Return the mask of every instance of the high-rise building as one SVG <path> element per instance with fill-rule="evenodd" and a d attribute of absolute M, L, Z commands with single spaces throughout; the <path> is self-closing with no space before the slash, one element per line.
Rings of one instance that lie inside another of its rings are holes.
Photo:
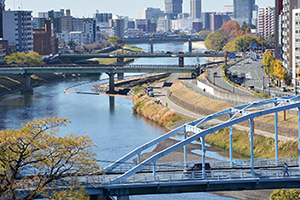
<path fill-rule="evenodd" d="M 218 14 L 210 14 L 210 31 L 213 32 L 222 27 L 223 23 L 223 16 Z"/>
<path fill-rule="evenodd" d="M 5 0 L 0 0 L 0 38 L 3 38 L 3 12 L 5 9 Z"/>
<path fill-rule="evenodd" d="M 61 31 L 64 32 L 71 32 L 72 30 L 72 19 L 71 12 L 68 8 L 66 11 L 66 15 L 61 17 Z"/>
<path fill-rule="evenodd" d="M 258 33 L 266 39 L 268 39 L 268 36 L 275 33 L 275 8 L 269 7 L 260 7 L 258 10 L 258 24 L 257 22 Z"/>
<path fill-rule="evenodd" d="M 29 53 L 27 52 L 33 51 L 33 39 L 32 18 L 32 11 L 12 11 L 8 10 L 10 11 L 4 11 L 3 14 L 3 38 L 4 40 L 8 40 L 9 45 L 16 45 L 16 47 L 17 51 L 22 52 Z"/>
<path fill-rule="evenodd" d="M 165 2 L 165 13 L 167 14 L 170 19 L 174 19 L 178 17 L 176 16 L 181 13 L 182 13 L 182 8 L 183 0 L 167 0 L 163 1 Z"/>
<path fill-rule="evenodd" d="M 282 63 L 284 67 L 290 71 L 293 67 L 292 65 L 293 45 L 293 37 L 295 36 L 292 29 L 293 28 L 293 24 L 292 23 L 294 19 L 292 12 L 293 12 L 293 9 L 300 8 L 300 1 L 298 0 L 283 0 L 282 19 L 281 35 L 282 39 L 281 38 L 282 50 Z"/>
<path fill-rule="evenodd" d="M 151 23 L 157 23 L 158 18 L 164 16 L 164 12 L 158 8 L 155 8 L 149 7 L 145 9 L 138 12 L 137 20 L 138 19 L 143 19 L 150 20 Z"/>
<path fill-rule="evenodd" d="M 201 18 L 202 16 L 201 0 L 190 0 L 190 17 L 197 18 Z"/>
<path fill-rule="evenodd" d="M 292 31 L 293 35 L 292 46 L 293 44 L 292 57 L 292 79 L 294 83 L 300 83 L 299 82 L 299 77 L 297 77 L 298 71 L 299 73 L 300 59 L 300 9 L 293 9 L 293 19 L 292 26 L 293 30 Z M 298 85 L 300 84 L 296 84 Z"/>
<path fill-rule="evenodd" d="M 124 30 L 125 32 L 124 25 L 124 19 L 121 17 L 116 16 L 114 17 L 112 18 L 114 19 L 109 20 L 109 27 L 113 27 L 114 29 L 114 36 L 118 36 L 120 38 L 124 38 Z"/>
<path fill-rule="evenodd" d="M 245 22 L 249 24 L 252 22 L 252 16 L 255 3 L 255 0 L 234 0 L 234 17 L 236 21 L 240 24 L 244 24 L 242 23 Z"/>
<path fill-rule="evenodd" d="M 214 14 L 216 13 L 209 12 L 206 12 L 202 13 L 203 17 L 202 15 L 203 26 L 203 30 L 210 30 L 210 14 Z"/>

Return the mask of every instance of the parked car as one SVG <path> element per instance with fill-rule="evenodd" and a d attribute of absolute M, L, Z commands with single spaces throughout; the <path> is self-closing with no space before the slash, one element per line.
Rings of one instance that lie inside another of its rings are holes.
<path fill-rule="evenodd" d="M 247 87 L 249 88 L 247 89 L 254 90 L 254 86 L 252 85 L 251 85 Z"/>
<path fill-rule="evenodd" d="M 287 92 L 287 90 L 285 86 L 281 86 L 283 87 L 280 87 L 280 91 L 283 92 Z"/>
<path fill-rule="evenodd" d="M 185 176 L 190 177 L 201 177 L 202 175 L 202 163 L 196 163 L 192 165 L 188 168 L 185 168 L 183 173 L 184 173 Z M 209 163 L 205 163 L 205 173 L 209 173 L 210 175 L 211 171 L 211 167 Z"/>
<path fill-rule="evenodd" d="M 272 83 L 268 83 L 268 85 L 267 83 L 268 87 L 273 87 Z"/>

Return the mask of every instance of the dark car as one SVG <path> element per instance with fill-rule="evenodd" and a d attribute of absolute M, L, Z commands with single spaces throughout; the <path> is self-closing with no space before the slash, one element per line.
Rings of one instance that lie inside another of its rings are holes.
<path fill-rule="evenodd" d="M 196 163 L 192 165 L 188 168 L 184 169 L 184 175 L 190 177 L 198 177 L 202 176 L 202 163 Z M 211 167 L 209 163 L 205 163 L 205 173 L 211 173 Z"/>

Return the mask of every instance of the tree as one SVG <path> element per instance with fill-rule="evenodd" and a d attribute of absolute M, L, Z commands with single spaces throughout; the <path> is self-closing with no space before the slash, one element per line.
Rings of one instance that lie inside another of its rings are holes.
<path fill-rule="evenodd" d="M 273 67 L 274 63 L 274 58 L 272 53 L 273 52 L 268 50 L 266 51 L 265 52 L 263 56 L 263 64 L 266 74 L 270 75 L 271 69 Z"/>
<path fill-rule="evenodd" d="M 276 59 L 272 68 L 273 68 L 273 71 L 271 71 L 271 76 L 275 78 L 276 79 L 278 84 L 277 85 L 281 83 L 281 81 L 284 77 L 285 72 L 284 67 L 283 67 L 281 62 L 277 59 Z"/>
<path fill-rule="evenodd" d="M 300 200 L 300 190 L 296 189 L 287 190 L 283 189 L 281 191 L 277 189 L 275 190 L 274 190 L 272 194 L 270 196 L 270 200 Z"/>
<path fill-rule="evenodd" d="M 274 34 L 270 34 L 268 37 L 268 42 L 274 45 L 275 43 L 275 34 L 273 33 Z"/>
<path fill-rule="evenodd" d="M 46 64 L 42 61 L 42 56 L 41 56 L 37 53 L 32 51 L 26 54 L 23 52 L 12 53 L 10 56 L 6 56 L 6 62 L 8 65 L 17 66 L 22 66 L 26 65 L 33 66 L 41 66 Z"/>
<path fill-rule="evenodd" d="M 39 120 L 37 119 L 22 125 L 21 129 L 15 130 L 0 130 L 0 199 L 20 199 L 18 192 L 19 188 L 30 189 L 28 193 L 21 199 L 33 199 L 40 195 L 49 196 L 45 192 L 46 189 L 50 189 L 57 186 L 57 184 L 67 187 L 64 191 L 54 193 L 58 196 L 78 196 L 76 191 L 80 190 L 76 184 L 72 184 L 77 175 L 81 175 L 93 173 L 99 169 L 97 164 L 94 160 L 95 155 L 92 149 L 94 146 L 91 140 L 88 136 L 75 136 L 71 134 L 61 137 L 56 136 L 58 128 L 66 125 L 70 120 L 55 117 Z"/>
<path fill-rule="evenodd" d="M 198 33 L 200 37 L 204 39 L 205 40 L 210 33 L 210 31 L 206 30 L 202 30 L 204 31 L 201 31 Z"/>
<path fill-rule="evenodd" d="M 120 38 L 117 36 L 112 36 L 114 37 L 110 37 L 108 40 L 113 47 L 115 47 L 120 46 L 124 44 L 124 41 Z"/>
<path fill-rule="evenodd" d="M 224 36 L 224 31 L 220 29 L 219 29 L 213 33 L 209 34 L 207 38 L 205 40 L 205 45 L 208 50 L 212 50 L 219 51 L 223 49 L 223 46 L 227 43 L 227 39 L 225 35 Z"/>
<path fill-rule="evenodd" d="M 241 30 L 240 26 L 237 21 L 231 20 L 226 21 L 224 24 L 223 24 L 221 28 L 224 32 L 224 33 L 228 39 L 228 41 L 232 41 L 233 40 L 237 37 L 243 35 L 243 31 Z"/>

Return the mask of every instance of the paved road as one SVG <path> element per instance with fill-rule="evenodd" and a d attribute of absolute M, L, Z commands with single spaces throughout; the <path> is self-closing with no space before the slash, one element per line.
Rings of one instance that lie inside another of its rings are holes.
<path fill-rule="evenodd" d="M 154 96 L 158 98 L 159 98 L 163 105 L 167 105 L 170 109 L 174 110 L 178 113 L 197 119 L 204 117 L 203 115 L 200 115 L 191 111 L 187 110 L 171 101 L 167 96 L 167 92 L 170 86 L 167 86 L 163 87 L 163 83 L 158 83 L 160 84 L 155 85 L 154 92 Z M 260 130 L 255 130 L 255 134 L 264 136 L 265 137 L 270 138 L 274 138 L 274 132 L 268 132 Z M 233 127 L 243 131 L 250 131 L 250 128 L 248 127 L 243 126 L 239 125 L 234 125 Z M 177 79 L 179 76 L 179 74 L 172 74 L 166 82 L 170 83 Z M 299 141 L 295 138 L 293 138 L 285 136 L 279 135 L 279 140 L 286 140 Z M 194 87 L 191 81 L 185 81 L 185 84 L 191 84 L 191 85 L 190 89 Z M 222 122 L 219 120 L 214 120 L 213 122 L 217 123 Z M 197 92 L 195 88 L 195 92 Z"/>

